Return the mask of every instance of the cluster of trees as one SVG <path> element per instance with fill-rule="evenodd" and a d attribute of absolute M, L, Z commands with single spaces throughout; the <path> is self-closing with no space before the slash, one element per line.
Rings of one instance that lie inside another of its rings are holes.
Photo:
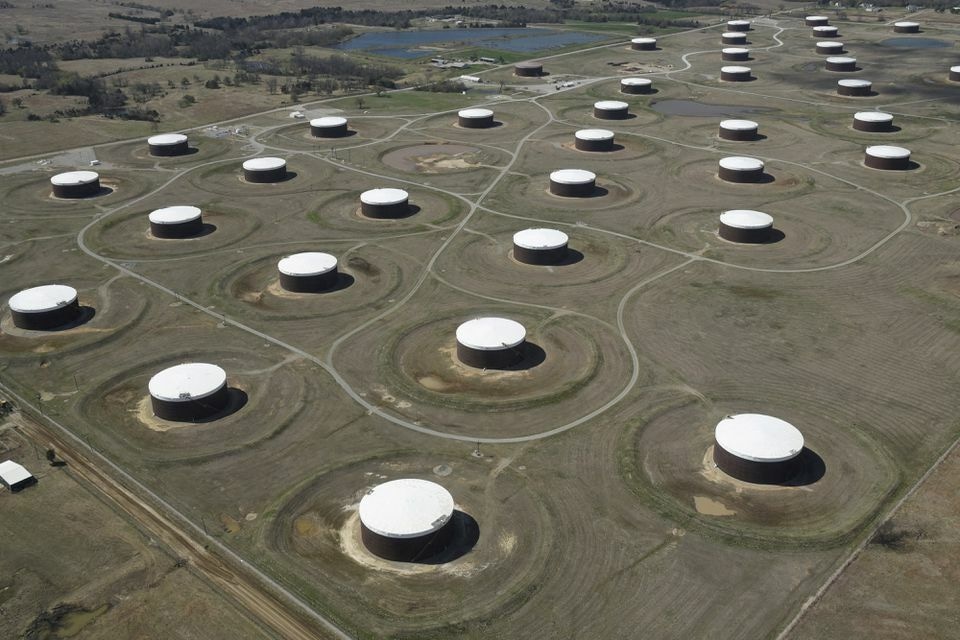
<path fill-rule="evenodd" d="M 415 88 L 416 91 L 425 91 L 437 93 L 460 93 L 468 89 L 464 83 L 457 80 L 444 80 L 425 85 L 421 85 Z"/>
<path fill-rule="evenodd" d="M 294 46 L 328 46 L 339 42 L 353 34 L 351 29 L 341 26 L 331 26 L 303 31 L 281 32 L 269 32 L 256 27 L 249 27 L 230 31 L 202 30 L 183 25 L 161 25 L 155 27 L 108 32 L 96 40 L 62 42 L 49 48 L 63 60 L 101 58 L 163 57 L 191 57 L 203 60 L 228 58 L 232 55 L 248 55 L 269 48 L 284 48 Z"/>
<path fill-rule="evenodd" d="M 195 26 L 227 32 L 237 33 L 252 29 L 264 31 L 292 30 L 332 23 L 408 28 L 414 19 L 440 15 L 460 16 L 468 24 L 479 26 L 493 26 L 487 22 L 471 22 L 471 20 L 498 21 L 504 26 L 525 26 L 529 23 L 561 23 L 567 20 L 594 22 L 640 22 L 644 15 L 657 11 L 655 7 L 627 1 L 607 1 L 594 5 L 578 5 L 572 0 L 551 0 L 552 7 L 536 8 L 519 5 L 510 6 L 493 4 L 472 6 L 449 6 L 433 10 L 380 11 L 371 9 L 349 10 L 338 7 L 315 7 L 299 11 L 251 17 L 218 17 L 197 21 Z M 661 4 L 677 8 L 689 6 L 715 6 L 721 4 L 722 0 L 662 0 Z M 667 21 L 676 26 L 689 26 L 686 21 Z"/>
<path fill-rule="evenodd" d="M 111 12 L 108 13 L 108 17 L 116 19 L 129 21 L 153 25 L 159 23 L 163 18 L 124 14 Z"/>
<path fill-rule="evenodd" d="M 35 78 L 49 71 L 55 71 L 57 67 L 53 57 L 48 51 L 31 47 L 19 47 L 19 48 L 0 50 L 0 74 L 18 75 L 24 78 Z"/>
<path fill-rule="evenodd" d="M 241 61 L 237 62 L 238 74 L 244 71 L 251 74 L 263 73 L 272 76 L 290 76 L 292 80 L 282 84 L 274 77 L 269 77 L 266 81 L 267 90 L 271 93 L 283 92 L 291 95 L 293 99 L 307 93 L 314 92 L 320 95 L 330 94 L 338 90 L 353 90 L 362 89 L 372 86 L 382 88 L 396 88 L 395 80 L 403 76 L 404 72 L 401 68 L 386 64 L 360 63 L 344 55 L 319 56 L 307 55 L 301 50 L 296 50 L 288 58 L 282 59 L 271 58 L 263 61 Z"/>

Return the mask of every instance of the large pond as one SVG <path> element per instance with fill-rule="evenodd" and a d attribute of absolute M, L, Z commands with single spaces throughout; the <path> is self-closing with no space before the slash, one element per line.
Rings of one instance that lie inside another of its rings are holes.
<path fill-rule="evenodd" d="M 441 46 L 445 48 L 460 46 L 473 46 L 509 52 L 528 53 L 587 43 L 605 39 L 603 35 L 590 33 L 534 28 L 494 28 L 375 32 L 366 33 L 334 47 L 343 50 L 357 50 L 389 57 L 412 59 L 431 55 L 431 51 L 420 48 L 426 46 Z"/>
<path fill-rule="evenodd" d="M 705 117 L 726 116 L 730 117 L 770 111 L 770 108 L 748 106 L 712 104 L 704 103 L 688 100 L 661 100 L 650 105 L 653 110 L 668 115 L 698 117 Z"/>
<path fill-rule="evenodd" d="M 945 41 L 932 38 L 918 37 L 897 37 L 884 40 L 879 43 L 882 46 L 898 48 L 907 48 L 926 49 L 952 47 L 952 43 Z"/>

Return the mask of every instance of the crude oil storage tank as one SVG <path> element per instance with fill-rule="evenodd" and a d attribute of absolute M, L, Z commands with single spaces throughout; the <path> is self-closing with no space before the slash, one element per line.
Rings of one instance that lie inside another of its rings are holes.
<path fill-rule="evenodd" d="M 550 184 L 549 189 L 551 194 L 566 197 L 586 197 L 594 194 L 596 183 L 596 174 L 587 170 L 575 169 L 565 169 L 555 171 L 550 174 Z"/>
<path fill-rule="evenodd" d="M 286 160 L 276 157 L 261 157 L 252 159 L 245 161 L 242 165 L 244 178 L 247 182 L 254 183 L 275 183 L 283 181 L 287 178 Z"/>
<path fill-rule="evenodd" d="M 788 422 L 771 416 L 759 414 L 738 414 L 723 418 L 715 427 L 714 460 L 718 468 L 726 474 L 743 481 L 762 484 L 779 484 L 788 480 L 800 471 L 800 455 L 804 447 L 804 438 L 800 431 Z"/>
<path fill-rule="evenodd" d="M 309 120 L 311 135 L 318 138 L 339 138 L 348 135 L 348 119 L 338 116 L 326 116 Z"/>
<path fill-rule="evenodd" d="M 58 198 L 71 199 L 77 199 L 89 197 L 99 194 L 101 188 L 99 174 L 95 172 L 82 170 L 57 174 L 50 178 L 53 195 Z"/>
<path fill-rule="evenodd" d="M 456 330 L 457 356 L 462 363 L 472 367 L 488 369 L 504 369 L 522 360 L 526 331 L 522 324 L 513 320 L 497 317 L 479 317 L 460 324 Z"/>
<path fill-rule="evenodd" d="M 188 238 L 198 234 L 203 230 L 202 213 L 200 208 L 193 206 L 176 205 L 155 210 L 148 215 L 151 234 L 155 237 L 165 239 Z"/>
<path fill-rule="evenodd" d="M 163 370 L 153 376 L 149 381 L 148 386 L 153 412 L 159 418 L 172 421 L 191 422 L 202 420 L 226 410 L 229 400 L 226 373 L 220 366 L 207 363 L 193 362 L 176 365 Z"/>
<path fill-rule="evenodd" d="M 162 134 L 150 137 L 147 140 L 150 155 L 155 156 L 177 156 L 189 153 L 188 137 L 183 134 Z"/>
<path fill-rule="evenodd" d="M 773 218 L 768 213 L 752 210 L 727 210 L 720 215 L 718 235 L 722 238 L 732 242 L 752 244 L 768 243 L 772 237 L 773 225 Z"/>
<path fill-rule="evenodd" d="M 66 325 L 77 320 L 81 314 L 77 292 L 73 287 L 56 284 L 50 284 L 25 289 L 13 295 L 8 302 L 14 326 L 29 330 L 49 330 Z"/>
<path fill-rule="evenodd" d="M 385 482 L 370 489 L 360 501 L 358 510 L 361 527 L 361 537 L 366 549 L 375 555 L 392 561 L 411 562 L 428 559 L 447 548 L 454 537 L 454 501 L 450 493 L 440 485 L 426 480 L 405 478 Z"/>
<path fill-rule="evenodd" d="M 556 265 L 564 261 L 568 253 L 568 234 L 555 229 L 541 228 L 531 228 L 516 232 L 513 236 L 513 255 L 516 260 L 523 263 L 534 265 Z"/>
<path fill-rule="evenodd" d="M 330 254 L 321 252 L 302 252 L 287 256 L 278 261 L 277 265 L 281 287 L 285 290 L 300 293 L 316 293 L 330 290 L 336 286 L 338 279 L 338 261 L 336 257 Z"/>

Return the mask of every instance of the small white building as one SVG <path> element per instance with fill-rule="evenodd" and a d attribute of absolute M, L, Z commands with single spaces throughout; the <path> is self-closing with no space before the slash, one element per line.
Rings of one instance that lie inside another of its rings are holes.
<path fill-rule="evenodd" d="M 6 460 L 0 464 L 0 482 L 12 492 L 16 492 L 37 482 L 36 478 L 23 466 L 11 460 Z"/>

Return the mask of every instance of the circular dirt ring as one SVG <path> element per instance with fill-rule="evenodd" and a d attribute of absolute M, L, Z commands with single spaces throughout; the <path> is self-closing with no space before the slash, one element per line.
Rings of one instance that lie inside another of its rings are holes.
<path fill-rule="evenodd" d="M 490 460 L 465 457 L 458 459 L 439 458 L 428 453 L 392 452 L 323 470 L 274 507 L 276 514 L 265 533 L 264 545 L 271 562 L 307 581 L 332 586 L 328 597 L 357 605 L 395 630 L 399 618 L 407 629 L 425 629 L 463 618 L 461 599 L 465 588 L 474 593 L 468 615 L 482 617 L 497 611 L 509 600 L 515 607 L 517 593 L 526 593 L 529 585 L 536 583 L 549 563 L 544 562 L 553 546 L 554 524 L 542 498 L 531 491 L 522 476 L 508 468 L 491 482 L 498 495 L 510 495 L 510 501 L 488 501 L 476 483 L 490 474 Z M 454 548 L 424 563 L 408 563 L 383 560 L 368 552 L 360 539 L 357 506 L 365 491 L 380 483 L 401 478 L 423 478 L 438 482 L 451 492 L 455 502 L 455 516 L 464 522 L 454 540 Z M 441 461 L 450 471 L 441 478 L 431 471 Z M 439 581 L 447 587 L 438 590 Z"/>
<path fill-rule="evenodd" d="M 862 430 L 833 422 L 826 412 L 791 409 L 789 417 L 802 430 L 807 447 L 802 451 L 804 471 L 784 486 L 751 484 L 731 478 L 715 467 L 712 459 L 713 431 L 720 418 L 738 411 L 749 403 L 730 398 L 710 406 L 691 400 L 681 405 L 660 410 L 641 423 L 635 423 L 626 433 L 623 441 L 633 458 L 625 468 L 624 480 L 640 495 L 656 495 L 662 511 L 684 516 L 686 528 L 700 526 L 729 538 L 762 545 L 829 544 L 844 540 L 882 507 L 882 498 L 897 486 L 898 472 L 886 455 Z"/>
<path fill-rule="evenodd" d="M 126 259 L 135 260 L 147 257 L 165 257 L 199 255 L 228 247 L 247 238 L 260 229 L 263 223 L 259 218 L 242 210 L 219 206 L 209 208 L 202 206 L 203 228 L 198 235 L 186 238 L 167 239 L 157 238 L 151 234 L 148 219 L 149 211 L 139 210 L 134 212 L 130 211 L 108 217 L 92 227 L 86 234 L 87 243 L 101 255 L 120 260 Z"/>
<path fill-rule="evenodd" d="M 8 308 L 0 319 L 0 349 L 8 359 L 35 358 L 38 354 L 53 353 L 60 355 L 116 339 L 136 324 L 147 313 L 148 303 L 139 286 L 130 278 L 123 278 L 107 283 L 74 278 L 69 282 L 79 290 L 80 317 L 76 322 L 51 331 L 24 330 L 14 326 Z M 11 291 L 2 293 L 4 300 L 10 296 Z"/>
<path fill-rule="evenodd" d="M 304 409 L 311 394 L 309 379 L 288 365 L 275 368 L 276 361 L 251 352 L 205 350 L 179 353 L 173 352 L 141 361 L 115 372 L 84 395 L 79 411 L 90 424 L 104 425 L 104 437 L 113 440 L 119 446 L 135 450 L 142 459 L 187 461 L 239 450 L 281 431 Z M 225 369 L 231 398 L 228 410 L 211 420 L 197 423 L 170 422 L 153 416 L 147 386 L 150 377 L 164 368 L 185 361 L 199 361 L 215 363 Z M 258 420 L 258 416 L 269 415 L 271 420 Z"/>
<path fill-rule="evenodd" d="M 448 224 L 465 212 L 465 206 L 463 201 L 448 195 L 408 185 L 401 185 L 409 194 L 410 214 L 405 217 L 392 219 L 377 219 L 364 216 L 361 211 L 360 191 L 341 192 L 314 205 L 306 217 L 321 228 L 350 232 L 363 236 L 394 235 L 408 231 L 417 231 L 431 226 Z"/>
<path fill-rule="evenodd" d="M 4 193 L 0 192 L 4 205 L 5 212 L 30 217 L 61 216 L 75 211 L 78 215 L 92 214 L 104 207 L 112 207 L 147 193 L 154 186 L 155 176 L 148 179 L 138 175 L 128 175 L 112 171 L 103 173 L 100 177 L 101 190 L 98 194 L 90 197 L 73 199 L 59 198 L 52 195 L 49 175 L 32 173 L 22 177 L 16 175 L 9 178 L 7 183 L 14 183 Z"/>
<path fill-rule="evenodd" d="M 151 167 L 159 166 L 163 168 L 181 167 L 210 161 L 226 155 L 231 152 L 238 152 L 239 147 L 229 139 L 223 139 L 200 136 L 190 136 L 188 144 L 190 149 L 186 154 L 171 156 L 154 156 L 150 154 L 146 139 L 105 147 L 97 148 L 97 157 L 104 162 L 143 167 Z"/>
<path fill-rule="evenodd" d="M 274 253 L 227 266 L 219 276 L 214 279 L 214 287 L 227 306 L 237 309 L 246 316 L 267 317 L 278 320 L 330 319 L 335 316 L 346 317 L 361 310 L 378 306 L 382 301 L 397 293 L 404 280 L 404 271 L 391 253 L 372 247 L 354 251 L 345 256 L 341 255 L 339 248 L 346 250 L 349 245 L 333 242 L 327 249 L 338 258 L 339 277 L 336 286 L 329 291 L 314 293 L 299 293 L 287 291 L 280 286 L 277 263 L 283 256 L 298 252 L 292 248 L 285 253 Z"/>
<path fill-rule="evenodd" d="M 561 288 L 601 282 L 622 273 L 630 261 L 627 247 L 602 235 L 563 226 L 563 230 L 572 235 L 569 241 L 567 258 L 559 265 L 546 266 L 526 264 L 518 261 L 513 257 L 512 233 L 489 235 L 465 234 L 451 250 L 443 254 L 437 266 L 447 271 L 447 277 L 471 290 L 488 290 L 493 282 L 506 286 Z M 452 276 L 455 265 L 470 264 L 471 268 Z M 558 298 L 565 294 L 557 291 Z"/>
<path fill-rule="evenodd" d="M 569 314 L 557 314 L 485 304 L 425 307 L 413 301 L 399 313 L 357 333 L 334 354 L 334 363 L 343 377 L 363 396 L 395 415 L 442 432 L 465 437 L 495 438 L 516 437 L 552 429 L 609 401 L 626 383 L 634 367 L 619 332 L 601 322 Z M 509 369 L 487 370 L 463 365 L 457 356 L 455 333 L 460 324 L 479 315 L 503 317 L 521 322 L 527 330 L 527 342 L 521 349 L 521 359 Z"/>
<path fill-rule="evenodd" d="M 638 186 L 606 175 L 600 172 L 596 179 L 596 185 L 593 195 L 585 197 L 566 197 L 553 195 L 549 191 L 550 178 L 548 173 L 523 176 L 512 175 L 502 181 L 496 197 L 499 201 L 505 199 L 513 203 L 523 202 L 539 208 L 579 212 L 596 212 L 636 204 L 642 200 L 645 194 Z"/>

